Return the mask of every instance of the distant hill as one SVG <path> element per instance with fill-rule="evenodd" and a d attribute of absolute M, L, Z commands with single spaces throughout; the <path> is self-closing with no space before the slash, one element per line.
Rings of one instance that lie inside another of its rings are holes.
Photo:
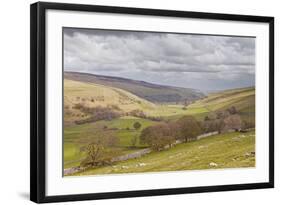
<path fill-rule="evenodd" d="M 117 77 L 104 76 L 92 74 L 85 73 L 71 72 L 64 72 L 64 78 L 70 80 L 92 83 L 108 86 L 121 89 L 129 92 L 139 97 L 147 100 L 154 103 L 183 103 L 187 102 L 189 103 L 204 97 L 203 93 L 197 90 L 189 88 L 184 88 L 169 86 L 159 85 L 146 82 Z"/>

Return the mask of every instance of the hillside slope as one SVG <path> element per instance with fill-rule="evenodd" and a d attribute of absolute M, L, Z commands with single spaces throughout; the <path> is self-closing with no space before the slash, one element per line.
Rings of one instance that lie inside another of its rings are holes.
<path fill-rule="evenodd" d="M 193 115 L 199 120 L 204 120 L 204 117 L 211 113 L 226 109 L 235 106 L 242 119 L 254 124 L 255 118 L 255 88 L 247 88 L 223 91 L 218 93 L 214 93 L 203 99 L 199 100 L 187 106 L 176 104 L 165 104 L 161 105 L 152 103 L 121 89 L 92 83 L 88 83 L 64 79 L 64 122 L 66 126 L 64 128 L 64 164 L 65 168 L 78 166 L 85 156 L 80 153 L 81 148 L 89 143 L 94 139 L 96 135 L 102 135 L 113 134 L 119 138 L 120 143 L 117 147 L 111 148 L 114 152 L 114 156 L 127 154 L 143 148 L 138 142 L 137 147 L 133 148 L 130 147 L 132 139 L 135 135 L 138 138 L 141 132 L 145 127 L 161 123 L 157 120 L 153 120 L 153 117 L 161 117 L 161 120 L 176 120 L 185 115 Z M 75 123 L 80 120 L 87 119 L 92 116 L 75 107 L 81 104 L 86 107 L 91 108 L 103 107 L 107 110 L 113 110 L 122 114 L 116 118 L 79 123 Z M 134 110 L 141 110 L 145 115 L 145 117 L 135 117 L 129 112 Z M 139 130 L 134 129 L 133 124 L 136 122 L 140 122 L 142 126 Z M 186 168 L 189 169 L 201 169 L 200 164 Z M 89 174 L 99 173 L 105 169 L 100 169 Z M 224 164 L 223 167 L 233 166 Z M 238 165 L 243 166 L 247 164 L 242 163 Z M 122 169 L 120 172 L 127 171 Z M 179 169 L 175 167 L 175 170 L 181 170 Z M 204 166 L 208 166 L 207 162 Z M 190 154 L 185 157 L 190 157 Z"/>
<path fill-rule="evenodd" d="M 178 103 L 191 102 L 198 99 L 204 97 L 204 94 L 197 90 L 188 88 L 183 88 L 168 86 L 159 85 L 146 82 L 117 77 L 103 76 L 91 74 L 84 73 L 70 72 L 64 72 L 64 78 L 66 79 L 78 81 L 83 82 L 87 82 L 118 88 L 122 89 L 142 98 L 155 103 Z"/>
<path fill-rule="evenodd" d="M 247 121 L 255 121 L 255 88 L 253 87 L 249 87 L 247 88 L 243 88 L 228 90 L 211 94 L 207 97 L 203 99 L 201 99 L 197 101 L 193 104 L 188 107 L 191 109 L 199 108 L 204 109 L 202 108 L 206 109 L 206 113 L 211 112 L 222 110 L 224 110 L 233 106 L 235 106 L 235 107 L 241 116 L 245 119 L 247 118 Z"/>
<path fill-rule="evenodd" d="M 64 103 L 65 113 L 64 120 L 66 124 L 79 120 L 87 119 L 87 114 L 83 113 L 74 107 L 80 104 L 90 108 L 99 107 L 108 107 L 123 114 L 121 115 L 137 110 L 143 112 L 146 116 L 155 117 L 163 117 L 169 119 L 177 119 L 184 115 L 193 115 L 200 119 L 212 112 L 227 109 L 234 105 L 241 116 L 248 121 L 254 121 L 255 117 L 255 88 L 244 88 L 224 91 L 212 94 L 202 99 L 198 100 L 186 107 L 186 106 L 178 104 L 155 104 L 139 97 L 127 91 L 117 88 L 93 83 L 89 83 L 65 79 L 64 84 Z"/>
<path fill-rule="evenodd" d="M 75 173 L 74 175 L 85 175 L 106 174 L 129 173 L 134 173 L 168 171 L 193 170 L 209 169 L 236 168 L 255 167 L 255 130 L 247 133 L 241 133 L 237 132 L 221 134 L 188 143 L 179 144 L 172 148 L 171 149 L 159 152 L 154 152 L 146 155 L 140 158 L 132 159 L 123 162 L 119 162 L 111 166 L 100 167 L 94 168 L 90 168 L 82 172 Z"/>
<path fill-rule="evenodd" d="M 78 119 L 80 120 L 89 117 L 87 114 L 83 113 L 79 109 L 75 109 L 75 106 L 82 105 L 87 108 L 104 107 L 109 108 L 118 112 L 129 112 L 135 110 L 139 110 L 152 109 L 156 106 L 154 104 L 138 97 L 126 91 L 120 89 L 91 83 L 87 83 L 69 80 L 64 80 L 64 107 L 65 111 L 64 120 L 66 124 L 74 121 Z"/>

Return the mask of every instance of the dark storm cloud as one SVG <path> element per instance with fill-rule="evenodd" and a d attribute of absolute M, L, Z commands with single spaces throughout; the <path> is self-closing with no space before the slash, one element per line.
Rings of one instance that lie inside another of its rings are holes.
<path fill-rule="evenodd" d="M 165 84 L 203 89 L 223 89 L 254 85 L 255 79 L 255 38 L 200 35 L 161 33 L 123 31 L 88 29 L 78 29 L 64 28 L 64 68 L 67 70 L 125 77 L 152 82 L 160 84 Z"/>

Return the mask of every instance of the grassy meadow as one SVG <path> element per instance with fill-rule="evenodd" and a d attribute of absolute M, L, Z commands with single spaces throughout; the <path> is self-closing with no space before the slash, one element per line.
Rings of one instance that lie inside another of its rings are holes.
<path fill-rule="evenodd" d="M 255 167 L 255 157 L 251 153 L 255 152 L 255 132 L 253 131 L 243 134 L 229 133 L 218 135 L 192 142 L 180 144 L 170 149 L 159 152 L 154 152 L 140 158 L 132 159 L 109 166 L 96 168 L 90 168 L 82 172 L 75 173 L 74 176 L 84 175 L 105 174 L 130 173 L 135 172 L 137 173 L 142 172 L 169 171 L 195 170 L 208 169 L 230 168 L 243 167 Z"/>
<path fill-rule="evenodd" d="M 150 147 L 146 144 L 141 144 L 139 138 L 142 132 L 145 128 L 159 124 L 163 122 L 173 122 L 186 115 L 194 116 L 198 121 L 202 120 L 211 113 L 226 109 L 234 105 L 242 119 L 252 122 L 255 121 L 255 88 L 244 88 L 224 91 L 211 94 L 202 98 L 195 100 L 188 104 L 180 103 L 156 103 L 140 97 L 124 89 L 113 87 L 108 85 L 65 79 L 64 86 L 64 169 L 79 167 L 82 161 L 87 157 L 84 151 L 85 147 L 97 137 L 103 137 L 109 135 L 115 135 L 118 139 L 118 143 L 110 147 L 110 151 L 106 153 L 106 158 L 111 158 L 126 155 Z M 163 171 L 193 170 L 219 168 L 227 168 L 250 167 L 255 166 L 255 130 L 245 133 L 237 132 L 225 133 L 219 134 L 195 141 L 178 144 L 169 149 L 157 152 L 153 151 L 141 157 L 113 163 L 109 165 L 90 167 L 82 171 L 77 172 L 69 175 L 86 175 Z M 109 109 L 111 113 L 106 113 L 110 119 L 105 119 L 86 121 L 92 117 L 89 111 L 100 114 L 99 110 L 95 111 L 96 107 L 102 110 L 102 108 Z M 142 126 L 138 129 L 133 126 L 138 121 Z M 136 143 L 132 143 L 132 138 L 136 138 Z"/>

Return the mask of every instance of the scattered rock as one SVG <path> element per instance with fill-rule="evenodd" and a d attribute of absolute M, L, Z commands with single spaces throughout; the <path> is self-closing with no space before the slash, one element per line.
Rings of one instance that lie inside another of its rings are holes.
<path fill-rule="evenodd" d="M 216 163 L 212 162 L 208 164 L 210 165 L 209 166 L 213 167 L 217 167 L 219 165 Z"/>
<path fill-rule="evenodd" d="M 231 160 L 235 161 L 239 160 L 240 157 L 238 156 L 235 157 Z"/>
<path fill-rule="evenodd" d="M 232 140 L 236 142 L 242 141 L 241 140 L 241 139 L 238 135 L 237 137 L 233 137 Z"/>
<path fill-rule="evenodd" d="M 127 166 L 121 166 L 122 169 L 126 169 L 130 167 Z"/>
<path fill-rule="evenodd" d="M 144 163 L 139 163 L 139 165 L 140 167 L 145 166 L 147 165 Z"/>
<path fill-rule="evenodd" d="M 253 152 L 248 153 L 250 152 L 247 152 L 245 153 L 245 157 L 254 157 L 255 156 L 255 152 L 251 151 Z"/>

